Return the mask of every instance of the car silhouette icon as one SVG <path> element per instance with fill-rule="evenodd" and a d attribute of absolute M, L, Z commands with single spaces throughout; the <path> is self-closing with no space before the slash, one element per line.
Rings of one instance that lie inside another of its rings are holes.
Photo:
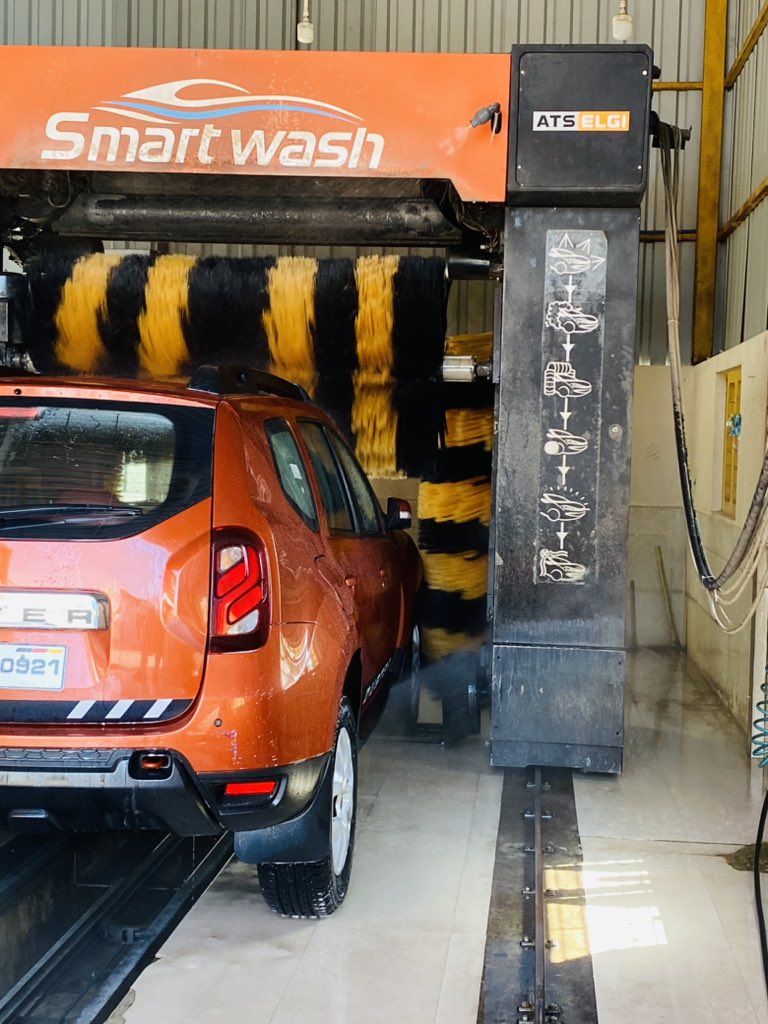
<path fill-rule="evenodd" d="M 589 254 L 566 247 L 553 247 L 549 252 L 549 256 L 553 261 L 550 265 L 552 270 L 559 275 L 565 275 L 582 273 L 590 269 L 592 265 L 592 260 Z"/>
<path fill-rule="evenodd" d="M 550 326 L 567 334 L 582 333 L 589 333 L 597 329 L 599 321 L 596 316 L 586 313 L 580 308 L 569 302 L 561 301 L 549 303 L 545 320 L 546 325 Z"/>
<path fill-rule="evenodd" d="M 568 362 L 551 361 L 546 365 L 544 373 L 543 391 L 545 396 L 557 395 L 563 398 L 581 397 L 590 394 L 592 390 L 592 384 L 587 381 L 577 378 L 574 367 Z"/>
<path fill-rule="evenodd" d="M 541 579 L 547 579 L 557 582 L 581 582 L 585 577 L 588 569 L 582 564 L 573 562 L 569 559 L 567 551 L 561 550 L 553 550 L 542 548 L 539 554 L 539 574 Z"/>
<path fill-rule="evenodd" d="M 573 434 L 566 430 L 551 427 L 547 432 L 544 448 L 545 453 L 551 455 L 577 454 L 586 450 L 588 446 L 587 438 Z"/>
<path fill-rule="evenodd" d="M 570 496 L 547 491 L 541 498 L 541 504 L 547 506 L 540 514 L 551 522 L 572 521 L 580 519 L 590 510 L 587 504 Z"/>

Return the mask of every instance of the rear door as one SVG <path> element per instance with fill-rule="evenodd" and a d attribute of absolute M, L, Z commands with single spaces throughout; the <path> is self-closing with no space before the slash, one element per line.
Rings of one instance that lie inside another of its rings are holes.
<path fill-rule="evenodd" d="M 371 696 L 393 653 L 399 619 L 400 597 L 400 581 L 395 568 L 394 543 L 385 533 L 376 501 L 359 467 L 353 481 L 347 470 L 351 457 L 331 431 L 318 421 L 301 418 L 299 426 L 315 472 L 328 526 L 328 543 L 332 558 L 338 565 L 345 584 L 353 595 L 362 655 L 364 694 Z"/>
<path fill-rule="evenodd" d="M 23 387 L 28 397 L 0 398 L 0 721 L 107 725 L 148 724 L 180 716 L 192 704 L 201 683 L 206 643 L 210 565 L 211 473 L 214 414 L 212 407 L 35 396 L 33 386 Z"/>

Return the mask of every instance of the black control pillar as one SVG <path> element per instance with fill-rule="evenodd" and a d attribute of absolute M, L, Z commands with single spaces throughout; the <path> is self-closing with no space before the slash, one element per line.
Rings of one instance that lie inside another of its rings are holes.
<path fill-rule="evenodd" d="M 617 773 L 622 767 L 630 441 L 637 291 L 639 204 L 646 185 L 652 58 L 647 46 L 517 47 L 513 50 L 513 96 L 501 322 L 496 342 L 497 405 L 492 538 L 492 764 L 505 766 L 554 765 Z"/>

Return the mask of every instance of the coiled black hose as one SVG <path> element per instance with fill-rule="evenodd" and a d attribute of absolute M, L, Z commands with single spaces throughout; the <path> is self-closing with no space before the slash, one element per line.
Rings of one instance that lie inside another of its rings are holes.
<path fill-rule="evenodd" d="M 761 527 L 766 511 L 766 495 L 768 491 L 768 448 L 765 454 L 762 468 L 745 522 L 732 552 L 720 573 L 715 578 L 708 561 L 701 536 L 689 468 L 679 371 L 680 365 L 679 334 L 679 269 L 677 207 L 679 187 L 679 154 L 682 142 L 682 133 L 678 127 L 659 121 L 658 128 L 661 163 L 665 191 L 666 227 L 667 301 L 669 352 L 672 381 L 672 396 L 678 467 L 687 529 L 692 557 L 701 582 L 708 591 L 718 591 L 741 569 Z M 758 555 L 753 552 L 750 557 L 755 563 Z"/>
<path fill-rule="evenodd" d="M 690 476 L 684 416 L 679 376 L 679 272 L 677 206 L 679 186 L 679 153 L 682 141 L 680 128 L 659 121 L 659 140 L 662 172 L 665 192 L 666 232 L 667 307 L 673 411 L 679 474 L 687 529 L 693 560 L 702 583 L 709 590 L 717 589 L 716 579 L 710 568 L 701 537 Z"/>

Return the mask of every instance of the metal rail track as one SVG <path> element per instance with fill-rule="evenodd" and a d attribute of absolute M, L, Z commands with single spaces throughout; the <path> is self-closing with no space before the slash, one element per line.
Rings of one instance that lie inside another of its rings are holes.
<path fill-rule="evenodd" d="M 595 992 L 584 917 L 584 892 L 580 884 L 581 850 L 575 812 L 571 773 L 565 769 L 506 769 L 489 919 L 479 1024 L 597 1024 Z M 561 879 L 562 889 L 547 883 Z"/>
<path fill-rule="evenodd" d="M 542 808 L 542 793 L 550 791 L 550 784 L 542 779 L 541 769 L 536 767 L 526 783 L 526 787 L 533 792 L 533 808 L 524 811 L 524 818 L 533 825 L 533 843 L 525 848 L 525 853 L 530 855 L 525 873 L 530 878 L 523 890 L 523 920 L 524 934 L 520 943 L 522 950 L 532 950 L 534 954 L 533 968 L 527 990 L 523 995 L 518 1009 L 520 1024 L 558 1024 L 562 1011 L 560 1005 L 548 1000 L 546 950 L 555 946 L 555 940 L 547 936 L 546 898 L 555 892 L 545 889 L 544 864 L 544 853 L 555 852 L 551 846 L 543 847 L 543 822 L 552 820 L 552 814 Z"/>
<path fill-rule="evenodd" d="M 0 937 L 4 954 L 0 961 L 0 1024 L 97 1024 L 105 1020 L 165 939 L 232 856 L 232 839 L 229 833 L 214 837 L 185 838 L 153 832 L 119 832 L 84 836 L 17 836 L 0 849 Z"/>

